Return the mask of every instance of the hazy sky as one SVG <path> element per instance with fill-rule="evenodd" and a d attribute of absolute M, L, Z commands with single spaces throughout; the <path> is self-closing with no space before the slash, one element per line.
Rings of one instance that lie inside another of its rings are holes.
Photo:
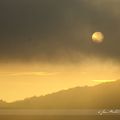
<path fill-rule="evenodd" d="M 83 85 L 91 85 L 96 84 L 93 80 L 110 80 L 119 79 L 120 77 L 119 73 L 120 67 L 119 63 L 120 59 L 120 33 L 120 10 L 119 12 L 120 4 L 120 0 L 0 0 L 0 67 L 0 92 L 1 98 L 10 101 L 23 98 L 32 96 L 37 95 L 45 94 L 72 87 Z M 103 32 L 105 38 L 103 42 L 98 44 L 91 41 L 92 34 L 97 31 Z"/>

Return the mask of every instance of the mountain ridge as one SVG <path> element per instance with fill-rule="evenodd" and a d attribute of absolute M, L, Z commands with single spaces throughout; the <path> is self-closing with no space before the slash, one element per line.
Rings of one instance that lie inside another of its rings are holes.
<path fill-rule="evenodd" d="M 120 96 L 119 92 L 120 88 L 120 80 L 118 80 L 114 82 L 104 83 L 98 85 L 92 86 L 88 86 L 71 88 L 66 90 L 62 90 L 54 93 L 43 96 L 38 97 L 34 97 L 28 98 L 23 100 L 10 103 L 7 103 L 2 106 L 2 108 L 11 108 L 16 109 L 14 108 L 35 109 L 85 109 L 102 108 L 119 108 L 120 104 Z"/>

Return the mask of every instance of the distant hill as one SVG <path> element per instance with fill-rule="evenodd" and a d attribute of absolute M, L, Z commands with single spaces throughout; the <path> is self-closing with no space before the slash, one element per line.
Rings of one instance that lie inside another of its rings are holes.
<path fill-rule="evenodd" d="M 5 101 L 1 100 L 0 101 L 0 108 L 5 108 L 3 107 L 7 105 L 7 103 Z"/>
<path fill-rule="evenodd" d="M 5 103 L 4 108 L 29 108 L 34 109 L 38 108 L 43 109 L 78 109 L 82 108 L 80 109 L 86 108 L 84 109 L 95 108 L 103 108 L 101 109 L 107 108 L 111 108 L 115 109 L 120 108 L 120 92 L 119 94 L 120 88 L 120 80 L 117 81 L 108 83 L 103 83 L 99 85 L 88 87 L 90 86 L 83 87 L 79 87 L 73 88 L 66 90 L 61 91 L 51 94 L 43 96 L 38 97 L 34 97 L 26 99 L 21 101 L 17 101 L 12 103 L 6 104 Z"/>

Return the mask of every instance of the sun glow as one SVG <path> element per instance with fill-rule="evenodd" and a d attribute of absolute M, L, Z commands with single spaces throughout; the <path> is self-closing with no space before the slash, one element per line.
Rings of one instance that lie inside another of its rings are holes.
<path fill-rule="evenodd" d="M 97 32 L 93 33 L 92 37 L 92 41 L 98 43 L 99 43 L 103 42 L 104 38 L 104 36 L 102 32 Z"/>
<path fill-rule="evenodd" d="M 101 83 L 114 82 L 117 80 L 93 80 L 93 82 Z"/>
<path fill-rule="evenodd" d="M 105 61 L 91 57 L 92 58 L 88 58 L 84 59 L 84 61 L 77 64 L 66 64 L 61 65 L 47 64 L 34 63 L 28 64 L 23 64 L 19 63 L 13 64 L 4 64 L 6 65 L 1 64 L 0 73 L 0 83 L 1 98 L 2 99 L 9 102 L 22 99 L 33 96 L 38 96 L 47 94 L 59 91 L 64 89 L 73 88 L 77 86 L 84 86 L 86 85 L 91 86 L 99 84 L 99 83 L 110 82 L 114 81 L 120 78 L 120 70 L 119 66 L 116 62 L 110 61 Z"/>

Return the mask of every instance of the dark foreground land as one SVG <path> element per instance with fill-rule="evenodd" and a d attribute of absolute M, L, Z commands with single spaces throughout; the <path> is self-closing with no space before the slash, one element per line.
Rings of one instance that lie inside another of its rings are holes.
<path fill-rule="evenodd" d="M 113 112 L 109 111 L 111 110 L 105 111 L 102 110 L 99 112 L 103 114 L 99 114 L 98 111 L 99 110 L 75 110 L 77 109 L 73 110 L 28 110 L 20 109 L 22 110 L 17 109 L 15 110 L 9 109 L 11 110 L 7 109 L 3 109 L 3 111 L 1 108 L 0 113 L 0 120 L 118 120 L 120 119 L 120 115 L 119 110 L 115 113 L 115 111 L 111 111 Z M 108 113 L 105 113 L 106 112 Z"/>
<path fill-rule="evenodd" d="M 1 115 L 0 118 L 0 120 L 119 120 L 120 118 L 120 116 L 19 116 L 11 115 L 13 116 L 9 115 L 11 116 L 7 115 L 8 116 Z"/>

